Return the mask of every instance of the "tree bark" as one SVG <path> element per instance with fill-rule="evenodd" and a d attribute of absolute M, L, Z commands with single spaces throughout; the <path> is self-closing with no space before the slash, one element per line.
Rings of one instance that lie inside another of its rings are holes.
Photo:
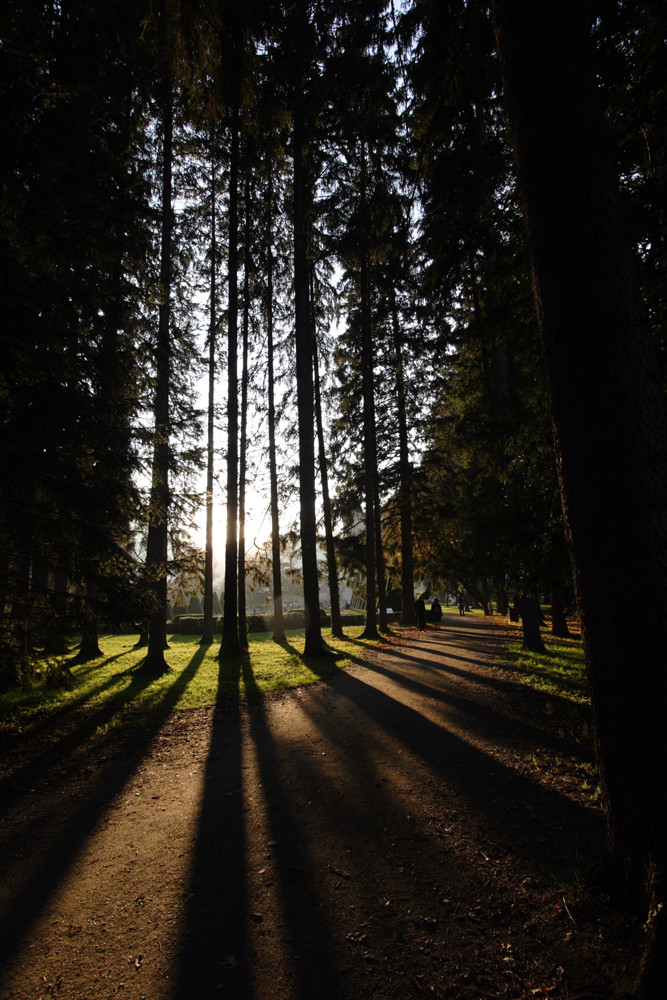
<path fill-rule="evenodd" d="M 366 574 L 366 624 L 362 634 L 364 638 L 375 640 L 379 638 L 377 623 L 377 595 L 375 510 L 374 465 L 376 459 L 375 448 L 374 379 L 368 262 L 364 253 L 361 263 L 360 283 L 361 287 L 362 337 L 362 373 L 365 493 L 365 552 Z"/>
<path fill-rule="evenodd" d="M 555 589 L 552 594 L 551 599 L 552 627 L 551 632 L 554 637 L 566 638 L 571 636 L 568 625 L 565 612 L 565 605 L 562 593 L 559 589 Z"/>
<path fill-rule="evenodd" d="M 379 631 L 386 634 L 389 630 L 387 614 L 386 577 L 382 532 L 382 524 L 379 483 L 379 477 L 376 460 L 374 467 L 373 486 L 373 495 L 375 511 L 375 558 L 377 577 L 377 592 L 379 623 Z"/>
<path fill-rule="evenodd" d="M 375 431 L 374 360 L 373 355 L 369 263 L 367 249 L 362 248 L 359 266 L 361 321 L 363 423 L 364 477 L 365 499 L 364 505 L 365 515 L 366 611 L 366 623 L 362 638 L 376 640 L 380 638 L 377 626 L 377 572 L 376 549 L 375 473 L 377 462 Z M 366 192 L 366 148 L 363 140 L 361 146 L 361 203 L 365 208 Z"/>
<path fill-rule="evenodd" d="M 238 471 L 238 375 L 237 368 L 238 346 L 238 172 L 239 150 L 239 108 L 234 104 L 231 109 L 231 141 L 229 173 L 229 210 L 228 311 L 227 362 L 228 372 L 227 417 L 227 485 L 224 605 L 222 635 L 219 657 L 234 656 L 239 652 L 238 621 Z"/>
<path fill-rule="evenodd" d="M 250 257 L 249 234 L 250 206 L 249 182 L 246 178 L 244 198 L 245 230 L 242 341 L 241 408 L 239 483 L 238 580 L 238 627 L 239 645 L 242 650 L 248 650 L 246 614 L 246 560 L 245 537 L 245 515 L 247 464 L 247 429 L 248 383 L 249 318 L 250 302 L 249 279 Z"/>
<path fill-rule="evenodd" d="M 509 609 L 507 593 L 503 585 L 494 580 L 494 588 L 496 599 L 497 613 L 500 615 L 508 614 Z"/>
<path fill-rule="evenodd" d="M 301 74 L 297 75 L 294 95 L 293 142 L 293 202 L 296 366 L 299 456 L 300 526 L 305 616 L 305 655 L 320 655 L 324 652 L 319 611 L 319 590 L 317 566 L 316 509 L 314 431 L 314 399 L 312 345 L 309 302 L 306 221 L 307 186 L 305 168 L 304 110 Z M 305 18 L 305 10 L 300 15 Z"/>
<path fill-rule="evenodd" d="M 152 674 L 160 674 L 170 671 L 164 656 L 166 641 L 169 479 L 169 427 L 171 294 L 173 217 L 172 202 L 173 114 L 173 94 L 170 82 L 165 82 L 163 102 L 163 144 L 160 284 L 161 298 L 159 310 L 155 399 L 155 433 L 146 562 L 152 602 L 148 626 L 148 639 L 147 654 L 141 669 Z"/>
<path fill-rule="evenodd" d="M 211 143 L 210 197 L 211 201 L 210 226 L 211 243 L 210 250 L 210 288 L 208 366 L 207 437 L 206 519 L 206 540 L 204 572 L 203 632 L 200 645 L 210 645 L 213 641 L 213 496 L 214 474 L 214 418 L 215 396 L 215 366 L 217 322 L 217 254 L 215 140 L 212 130 Z"/>
<path fill-rule="evenodd" d="M 316 323 L 315 323 L 314 307 L 312 312 L 313 360 L 316 423 L 320 474 L 327 560 L 328 581 L 330 597 L 331 625 L 332 637 L 344 638 L 340 605 L 337 564 L 335 551 L 328 477 L 328 472 L 323 425 Z M 314 301 L 314 292 L 311 279 L 311 301 Z"/>
<path fill-rule="evenodd" d="M 416 623 L 414 585 L 414 570 L 412 512 L 412 473 L 410 464 L 404 365 L 395 291 L 392 295 L 392 330 L 395 359 L 396 392 L 399 450 L 399 486 L 401 549 L 401 585 L 402 601 L 400 622 L 404 625 L 412 625 Z"/>
<path fill-rule="evenodd" d="M 541 617 L 539 605 L 536 597 L 522 594 L 519 599 L 519 610 L 523 631 L 523 650 L 539 653 L 545 653 L 546 649 L 540 631 L 540 621 Z"/>
<path fill-rule="evenodd" d="M 595 86 L 589 26 L 584 21 L 587 8 L 574 0 L 540 3 L 494 0 L 495 26 L 533 271 L 538 317 L 545 350 L 559 477 L 593 703 L 600 774 L 607 813 L 607 856 L 609 867 L 642 902 L 648 916 L 649 942 L 636 995 L 652 999 L 663 996 L 667 973 L 667 732 L 663 718 L 667 695 L 667 673 L 662 667 L 667 608 L 667 416 L 658 366 L 629 243 L 621 220 L 615 162 Z M 607 613 L 629 581 L 642 580 L 645 598 L 642 616 Z"/>
<path fill-rule="evenodd" d="M 93 609 L 87 604 L 84 610 L 81 641 L 78 652 L 70 663 L 82 664 L 101 657 L 104 655 L 99 646 L 98 635 L 98 622 L 97 615 Z M 88 593 L 87 598 L 89 601 L 95 595 Z"/>
<path fill-rule="evenodd" d="M 267 226 L 266 244 L 267 248 L 267 278 L 266 301 L 268 369 L 268 417 L 270 482 L 272 573 L 273 591 L 273 641 L 278 642 L 285 642 L 283 614 L 279 511 L 276 448 L 276 422 L 275 399 L 273 289 L 273 181 L 272 164 L 269 163 Z"/>

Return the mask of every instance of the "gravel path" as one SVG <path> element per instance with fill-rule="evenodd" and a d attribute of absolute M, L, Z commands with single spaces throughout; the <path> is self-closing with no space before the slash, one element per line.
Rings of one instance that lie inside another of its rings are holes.
<path fill-rule="evenodd" d="M 13 795 L 0 824 L 1 999 L 22 1000 L 53 996 L 75 1000 L 215 1000 L 344 1000 L 361 997 L 394 1000 L 416 997 L 510 998 L 608 996 L 609 976 L 632 966 L 635 949 L 629 925 L 579 886 L 579 877 L 597 858 L 604 834 L 601 813 L 584 794 L 568 741 L 558 730 L 559 700 L 528 691 L 488 664 L 506 639 L 498 621 L 445 615 L 443 627 L 406 632 L 372 655 L 360 644 L 358 663 L 323 683 L 246 706 L 227 701 L 214 710 L 168 716 L 156 730 L 126 734 L 44 763 L 39 778 Z"/>

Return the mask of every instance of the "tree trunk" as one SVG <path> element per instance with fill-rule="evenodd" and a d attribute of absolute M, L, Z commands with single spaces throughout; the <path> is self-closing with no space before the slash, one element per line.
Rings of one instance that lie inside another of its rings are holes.
<path fill-rule="evenodd" d="M 78 652 L 70 662 L 78 664 L 86 663 L 94 659 L 98 659 L 104 655 L 99 646 L 98 635 L 98 621 L 96 613 L 89 607 L 85 608 L 83 621 L 81 641 Z"/>
<path fill-rule="evenodd" d="M 496 597 L 496 601 L 497 613 L 500 615 L 506 615 L 509 611 L 509 607 L 507 593 L 503 585 L 496 582 L 494 582 L 494 589 Z"/>
<path fill-rule="evenodd" d="M 250 301 L 249 284 L 250 250 L 249 241 L 250 203 L 249 182 L 246 178 L 244 198 L 245 230 L 242 341 L 241 408 L 240 457 L 239 478 L 238 585 L 238 627 L 239 645 L 242 650 L 248 650 L 246 612 L 246 579 L 245 514 L 247 465 L 247 432 L 249 320 Z"/>
<path fill-rule="evenodd" d="M 237 367 L 238 345 L 238 171 L 239 149 L 239 113 L 237 105 L 231 107 L 231 143 L 229 173 L 229 210 L 228 311 L 227 365 L 228 369 L 227 419 L 227 474 L 225 576 L 222 636 L 219 657 L 234 656 L 239 652 L 238 619 L 238 545 L 237 541 L 238 523 L 238 378 Z"/>
<path fill-rule="evenodd" d="M 267 231 L 266 243 L 267 249 L 267 280 L 266 299 L 268 370 L 268 417 L 270 485 L 272 570 L 273 592 L 273 641 L 278 642 L 285 642 L 283 615 L 279 512 L 276 449 L 276 423 L 275 400 L 273 291 L 273 177 L 272 164 L 269 164 Z"/>
<path fill-rule="evenodd" d="M 374 488 L 373 492 L 375 511 L 375 557 L 377 576 L 377 592 L 379 616 L 379 631 L 386 634 L 389 630 L 387 614 L 386 581 L 386 575 L 382 534 L 382 524 L 377 460 L 374 467 Z"/>
<path fill-rule="evenodd" d="M 641 896 L 648 917 L 649 941 L 637 994 L 648 1000 L 663 996 L 667 973 L 667 733 L 663 712 L 667 699 L 667 674 L 662 665 L 667 612 L 667 425 L 663 389 L 630 246 L 621 220 L 614 153 L 608 138 L 592 71 L 595 66 L 585 5 L 561 0 L 540 3 L 494 0 L 495 24 L 533 270 L 539 322 L 545 349 L 557 461 L 594 712 L 599 764 L 608 823 L 607 862 L 633 894 Z M 643 581 L 645 600 L 640 623 L 636 615 L 607 613 L 629 581 Z"/>
<path fill-rule="evenodd" d="M 322 412 L 316 325 L 314 307 L 312 312 L 313 360 L 316 426 L 318 441 L 318 448 L 324 522 L 331 618 L 332 635 L 337 638 L 344 638 L 340 606 L 337 564 L 335 551 L 330 498 Z M 311 302 L 314 306 L 314 293 L 311 274 Z"/>
<path fill-rule="evenodd" d="M 361 254 L 359 279 L 360 278 L 362 361 L 363 428 L 365 507 L 366 616 L 366 625 L 361 637 L 374 640 L 380 639 L 377 624 L 377 607 L 376 519 L 375 498 L 375 473 L 377 462 L 375 431 L 374 363 L 373 352 L 368 251 L 363 247 Z M 361 159 L 361 204 L 365 207 L 366 193 L 366 153 L 365 144 L 362 140 Z"/>
<path fill-rule="evenodd" d="M 523 641 L 522 648 L 527 651 L 545 654 L 546 650 L 540 631 L 540 621 L 541 617 L 539 605 L 536 597 L 522 594 L 519 599 L 519 610 L 523 631 Z"/>
<path fill-rule="evenodd" d="M 324 652 L 319 611 L 319 593 L 317 559 L 314 430 L 314 398 L 312 344 L 309 303 L 306 220 L 307 183 L 305 173 L 305 148 L 303 95 L 301 81 L 297 78 L 294 94 L 293 145 L 294 164 L 293 195 L 296 369 L 299 448 L 300 526 L 305 616 L 305 655 L 320 655 Z"/>
<path fill-rule="evenodd" d="M 134 644 L 133 649 L 137 649 L 146 648 L 148 645 L 148 623 L 140 623 L 140 629 L 139 636 L 137 642 Z"/>
<path fill-rule="evenodd" d="M 410 464 L 405 381 L 403 355 L 395 291 L 392 295 L 392 330 L 395 359 L 396 392 L 399 450 L 399 486 L 401 549 L 401 588 L 402 598 L 400 622 L 404 625 L 413 625 L 417 621 L 414 609 L 414 567 L 412 517 L 412 473 Z"/>
<path fill-rule="evenodd" d="M 169 428 L 171 287 L 173 214 L 172 205 L 173 109 L 173 95 L 170 83 L 165 83 L 163 103 L 163 140 L 161 244 L 160 278 L 161 296 L 159 311 L 155 400 L 155 435 L 153 455 L 151 497 L 147 543 L 146 565 L 152 601 L 148 626 L 148 639 L 147 654 L 141 669 L 150 674 L 160 674 L 170 671 L 164 657 L 166 636 L 169 477 Z"/>
<path fill-rule="evenodd" d="M 556 589 L 552 592 L 551 601 L 552 625 L 551 633 L 555 637 L 560 637 L 565 638 L 570 637 L 570 633 L 565 613 L 565 605 L 562 593 L 560 589 Z"/>
<path fill-rule="evenodd" d="M 362 637 L 369 639 L 379 639 L 377 624 L 377 594 L 375 509 L 374 468 L 376 459 L 375 448 L 374 377 L 372 334 L 370 307 L 370 295 L 367 258 L 364 254 L 361 264 L 362 361 L 363 420 L 364 440 L 365 501 L 366 620 L 366 624 Z"/>
<path fill-rule="evenodd" d="M 204 571 L 203 631 L 200 645 L 210 645 L 213 641 L 213 496 L 214 474 L 214 420 L 215 398 L 215 355 L 217 324 L 217 262 L 215 140 L 212 131 L 211 140 L 211 158 L 210 191 L 211 204 L 210 227 L 211 242 L 210 251 L 210 290 L 208 364 L 207 442 L 206 517 L 206 541 Z"/>

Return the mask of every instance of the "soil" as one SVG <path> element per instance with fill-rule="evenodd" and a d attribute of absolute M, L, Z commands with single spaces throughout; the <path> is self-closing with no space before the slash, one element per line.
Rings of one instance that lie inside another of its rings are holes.
<path fill-rule="evenodd" d="M 151 728 L 91 737 L 85 732 L 27 763 L 4 787 L 5 806 L 0 827 L 1 999 L 59 998 L 77 1000 L 308 1000 L 464 998 L 609 997 L 634 974 L 641 944 L 639 928 L 584 882 L 602 852 L 603 813 L 582 783 L 581 744 L 567 732 L 565 706 L 556 698 L 532 691 L 490 664 L 505 640 L 507 626 L 496 620 L 448 614 L 440 627 L 404 631 L 370 654 L 362 645 L 355 665 L 315 685 L 248 704 L 227 700 L 212 710 L 168 714 Z"/>

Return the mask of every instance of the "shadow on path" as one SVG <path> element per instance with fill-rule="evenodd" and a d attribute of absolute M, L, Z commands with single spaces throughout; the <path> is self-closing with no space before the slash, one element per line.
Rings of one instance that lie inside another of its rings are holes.
<path fill-rule="evenodd" d="M 23 862 L 7 906 L 0 916 L 0 968 L 4 967 L 63 879 L 101 817 L 145 758 L 155 736 L 176 705 L 183 691 L 196 672 L 205 654 L 205 648 L 198 648 L 185 670 L 178 675 L 161 700 L 159 708 L 141 731 L 114 733 L 114 753 L 78 791 L 76 795 L 65 800 L 61 790 L 71 775 L 51 786 L 43 786 L 43 813 L 31 814 L 31 820 L 18 829 L 7 845 L 4 865 L 18 872 L 17 857 L 22 857 L 21 849 L 24 843 L 32 843 L 34 852 L 30 858 Z M 77 732 L 77 740 L 85 740 L 151 682 L 137 673 L 128 688 L 92 717 Z M 55 767 L 64 762 L 73 742 L 74 735 L 53 751 Z M 56 816 L 58 821 L 57 832 L 52 832 Z"/>

